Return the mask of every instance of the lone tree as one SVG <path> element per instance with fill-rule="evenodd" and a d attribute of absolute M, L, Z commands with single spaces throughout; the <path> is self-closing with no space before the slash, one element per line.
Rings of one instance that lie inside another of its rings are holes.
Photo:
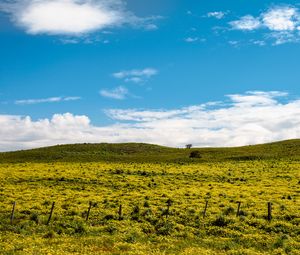
<path fill-rule="evenodd" d="M 192 144 L 187 144 L 186 147 L 186 149 L 191 149 L 192 148 Z"/>

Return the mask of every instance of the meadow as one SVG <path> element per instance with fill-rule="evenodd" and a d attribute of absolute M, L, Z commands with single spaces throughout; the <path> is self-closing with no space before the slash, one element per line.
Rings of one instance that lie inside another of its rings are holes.
<path fill-rule="evenodd" d="M 58 146 L 34 150 L 0 154 L 0 254 L 245 254 L 300 254 L 300 142 L 296 140 L 264 145 L 237 148 L 207 149 L 175 149 L 150 145 L 133 144 L 113 145 L 76 145 Z M 197 150 L 200 158 L 189 158 L 190 153 Z M 271 213 L 272 219 L 268 219 L 268 203 L 271 203 Z M 16 203 L 13 218 L 11 213 L 14 201 Z M 52 219 L 48 219 L 54 201 Z"/>

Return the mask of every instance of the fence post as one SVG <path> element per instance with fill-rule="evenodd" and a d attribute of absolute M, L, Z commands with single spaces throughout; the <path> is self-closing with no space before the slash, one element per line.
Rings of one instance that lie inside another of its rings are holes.
<path fill-rule="evenodd" d="M 206 213 L 208 205 L 208 200 L 206 200 L 205 207 L 203 213 L 203 218 L 207 217 L 206 216 Z"/>
<path fill-rule="evenodd" d="M 167 201 L 167 205 L 166 218 L 170 215 L 170 208 L 173 202 L 171 199 L 168 199 Z"/>
<path fill-rule="evenodd" d="M 267 217 L 268 221 L 271 221 L 272 219 L 272 203 L 270 202 L 268 202 L 268 216 Z"/>
<path fill-rule="evenodd" d="M 120 204 L 118 213 L 119 217 L 119 220 L 122 220 L 122 204 Z"/>
<path fill-rule="evenodd" d="M 241 202 L 239 200 L 238 205 L 236 217 L 239 217 L 240 213 Z"/>
<path fill-rule="evenodd" d="M 47 225 L 49 225 L 50 222 L 52 217 L 55 204 L 55 202 L 53 202 L 52 205 L 48 220 L 46 224 Z"/>
<path fill-rule="evenodd" d="M 88 221 L 90 212 L 91 211 L 92 203 L 90 200 L 89 205 L 86 217 L 86 221 Z"/>
<path fill-rule="evenodd" d="M 10 218 L 10 223 L 13 224 L 15 210 L 16 202 L 13 202 L 13 204 Z"/>

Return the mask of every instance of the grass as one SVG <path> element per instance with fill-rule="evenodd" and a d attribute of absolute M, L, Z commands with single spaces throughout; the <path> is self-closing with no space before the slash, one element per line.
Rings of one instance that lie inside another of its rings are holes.
<path fill-rule="evenodd" d="M 176 149 L 144 144 L 121 144 L 117 145 L 105 144 L 64 145 L 26 151 L 4 153 L 0 153 L 0 254 L 300 254 L 300 182 L 299 139 L 269 144 L 236 148 Z M 266 221 L 267 202 L 272 202 L 272 222 Z M 10 225 L 10 213 L 13 201 L 17 201 L 14 222 Z M 56 202 L 51 223 L 46 226 L 52 202 Z M 200 152 L 201 158 L 189 158 L 190 153 L 196 149 Z M 240 216 L 236 217 L 237 201 L 241 202 Z M 88 221 L 86 215 L 91 200 L 93 202 Z M 208 203 L 206 217 L 202 218 L 206 200 Z M 122 216 L 118 215 L 120 203 L 122 207 Z"/>
<path fill-rule="evenodd" d="M 230 148 L 202 148 L 182 149 L 165 147 L 156 145 L 136 143 L 116 144 L 83 144 L 61 145 L 30 150 L 18 151 L 14 152 L 0 153 L 0 163 L 7 163 L 36 162 L 45 162 L 43 163 L 53 162 L 125 162 L 129 163 L 134 162 L 139 162 L 143 163 L 147 162 L 156 163 L 167 162 L 172 163 L 178 163 L 183 162 L 190 163 L 195 162 L 189 159 L 189 156 L 192 151 L 199 151 L 201 158 L 196 159 L 196 163 L 207 162 L 240 161 L 276 159 L 280 158 L 300 160 L 300 140 L 288 140 L 286 141 L 259 145 Z"/>

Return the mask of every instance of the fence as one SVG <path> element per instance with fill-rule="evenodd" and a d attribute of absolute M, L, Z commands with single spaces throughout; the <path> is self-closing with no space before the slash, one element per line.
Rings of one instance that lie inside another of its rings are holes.
<path fill-rule="evenodd" d="M 264 217 L 267 221 L 271 222 L 273 218 L 272 211 L 273 207 L 272 206 L 272 202 L 266 202 L 265 213 L 265 217 Z M 170 199 L 169 198 L 166 202 L 166 207 L 164 211 L 161 215 L 161 216 L 165 216 L 167 219 L 171 214 L 171 208 L 174 202 Z M 15 214 L 18 209 L 17 203 L 15 200 L 12 204 L 12 207 L 9 219 L 10 219 L 10 224 L 14 224 L 15 220 Z M 90 219 L 90 215 L 92 211 L 96 204 L 97 203 L 95 203 L 91 201 L 88 204 L 87 209 L 85 213 L 85 220 L 87 223 Z M 50 224 L 54 214 L 55 214 L 55 207 L 56 203 L 52 202 L 48 215 L 47 220 L 45 224 L 48 225 Z M 202 218 L 205 219 L 210 208 L 209 205 L 209 200 L 206 200 L 203 206 L 202 214 Z M 124 218 L 123 206 L 120 202 L 117 212 L 116 212 L 118 221 L 119 220 L 123 220 Z M 241 211 L 242 213 L 241 209 L 243 204 L 241 201 L 237 201 L 236 206 L 235 217 L 239 217 L 242 216 Z M 135 210 L 140 210 L 138 209 L 132 209 Z"/>

